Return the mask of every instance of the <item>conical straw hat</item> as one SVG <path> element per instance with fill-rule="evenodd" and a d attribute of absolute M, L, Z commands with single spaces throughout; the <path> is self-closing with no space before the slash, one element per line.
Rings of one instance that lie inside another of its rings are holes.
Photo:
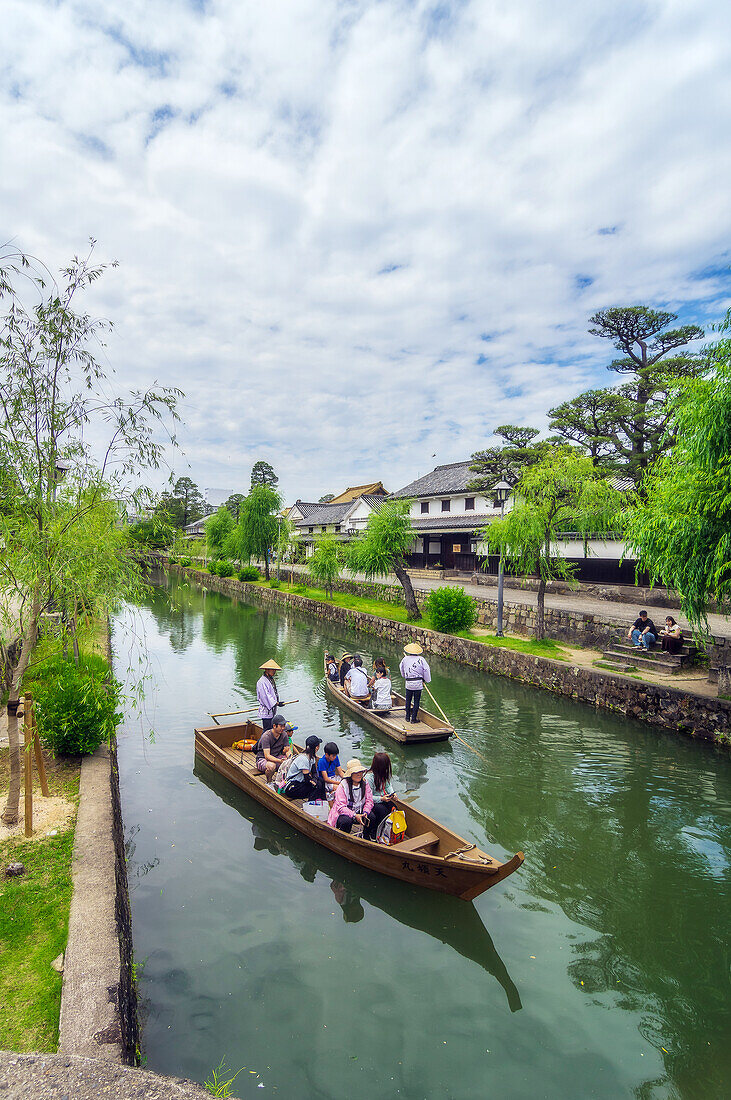
<path fill-rule="evenodd" d="M 419 655 L 423 653 L 423 648 L 417 643 L 408 643 L 404 648 L 404 652 L 409 655 Z"/>
<path fill-rule="evenodd" d="M 266 670 L 281 671 L 281 667 L 271 658 L 260 666 L 260 670 Z"/>

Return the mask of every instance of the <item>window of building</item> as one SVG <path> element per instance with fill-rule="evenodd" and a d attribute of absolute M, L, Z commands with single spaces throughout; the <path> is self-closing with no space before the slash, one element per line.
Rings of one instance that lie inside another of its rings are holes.
<path fill-rule="evenodd" d="M 429 510 L 429 502 L 427 501 L 425 502 L 421 502 L 421 514 L 428 514 Z"/>
<path fill-rule="evenodd" d="M 336 532 L 340 532 L 341 530 L 341 525 L 335 525 L 335 530 Z"/>
<path fill-rule="evenodd" d="M 449 512 L 451 509 L 451 499 L 443 499 L 441 502 L 441 512 Z"/>
<path fill-rule="evenodd" d="M 465 510 L 475 510 L 475 497 L 465 497 Z"/>
<path fill-rule="evenodd" d="M 324 534 L 327 530 L 327 529 L 326 525 L 321 526 L 321 530 Z"/>
<path fill-rule="evenodd" d="M 312 526 L 308 528 L 309 533 L 313 533 L 314 531 L 314 526 L 313 528 Z"/>

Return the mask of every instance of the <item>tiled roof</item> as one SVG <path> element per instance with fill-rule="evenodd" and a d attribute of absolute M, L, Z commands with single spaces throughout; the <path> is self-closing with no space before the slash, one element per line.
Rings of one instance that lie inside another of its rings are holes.
<path fill-rule="evenodd" d="M 431 472 L 417 479 L 391 495 L 396 498 L 434 496 L 456 494 L 465 492 L 468 484 L 476 476 L 474 472 L 470 470 L 470 461 L 464 461 L 438 466 Z"/>
<path fill-rule="evenodd" d="M 296 526 L 324 525 L 333 523 L 337 525 L 351 508 L 351 503 L 343 503 L 335 505 L 328 503 L 324 504 L 303 502 L 298 500 L 295 505 L 303 515 L 304 519 L 296 522 Z"/>
<path fill-rule="evenodd" d="M 417 531 L 433 531 L 462 529 L 468 531 L 482 529 L 499 516 L 499 510 L 494 513 L 481 514 L 465 513 L 457 515 L 444 514 L 440 516 L 428 517 L 417 517 L 412 520 L 412 526 Z"/>
<path fill-rule="evenodd" d="M 332 503 L 352 503 L 361 496 L 373 494 L 387 493 L 381 481 L 376 481 L 352 487 L 348 487 L 344 492 L 334 497 Z"/>
<path fill-rule="evenodd" d="M 373 510 L 379 510 L 387 498 L 387 494 L 364 494 L 362 498 L 369 507 Z"/>

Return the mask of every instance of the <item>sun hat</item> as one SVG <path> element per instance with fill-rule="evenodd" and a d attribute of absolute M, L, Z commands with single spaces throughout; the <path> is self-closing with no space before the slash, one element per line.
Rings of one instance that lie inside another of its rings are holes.
<path fill-rule="evenodd" d="M 286 721 L 284 716 L 280 713 L 273 715 L 272 722 L 272 726 L 286 726 Z"/>
<path fill-rule="evenodd" d="M 341 660 L 350 659 L 352 659 L 353 655 L 349 653 L 344 653 L 341 658 Z"/>
<path fill-rule="evenodd" d="M 423 648 L 417 643 L 413 642 L 408 644 L 404 647 L 404 653 L 410 655 L 419 655 L 423 653 Z"/>
<path fill-rule="evenodd" d="M 345 772 L 345 778 L 349 778 L 354 774 L 359 772 L 365 774 L 367 769 L 358 758 L 353 758 L 347 762 Z"/>
<path fill-rule="evenodd" d="M 270 659 L 259 666 L 261 670 L 265 670 L 282 671 L 281 667 L 272 659 Z"/>
<path fill-rule="evenodd" d="M 285 731 L 289 733 L 296 731 L 298 728 L 298 726 L 294 725 L 291 722 L 287 721 L 285 723 Z"/>

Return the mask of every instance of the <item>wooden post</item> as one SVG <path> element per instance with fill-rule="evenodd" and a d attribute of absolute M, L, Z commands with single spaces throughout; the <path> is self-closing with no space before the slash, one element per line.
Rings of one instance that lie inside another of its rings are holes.
<path fill-rule="evenodd" d="M 24 726 L 24 777 L 25 781 L 24 792 L 25 798 L 24 802 L 25 836 L 30 837 L 33 831 L 32 812 L 32 764 L 33 758 L 31 753 L 32 723 L 32 699 L 28 696 L 24 696 L 23 708 Z"/>
<path fill-rule="evenodd" d="M 35 712 L 32 697 L 28 696 L 29 703 L 32 717 L 32 726 L 35 758 L 43 797 L 49 798 L 49 791 L 41 745 L 37 727 Z"/>

